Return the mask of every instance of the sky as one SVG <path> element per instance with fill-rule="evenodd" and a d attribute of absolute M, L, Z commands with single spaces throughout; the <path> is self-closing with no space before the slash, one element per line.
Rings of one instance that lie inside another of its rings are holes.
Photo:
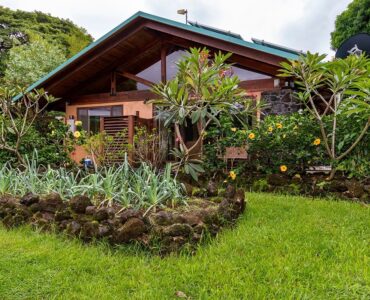
<path fill-rule="evenodd" d="M 324 53 L 334 56 L 334 52 L 330 48 L 330 33 L 334 28 L 335 17 L 345 9 L 352 0 L 211 0 L 91 0 L 0 0 L 0 5 L 14 9 L 30 11 L 38 10 L 56 16 L 69 19 L 78 25 L 84 27 L 96 39 L 103 35 L 111 29 L 128 18 L 139 10 L 185 23 L 185 17 L 176 13 L 178 9 L 186 8 L 189 13 L 189 20 L 241 34 L 244 39 L 249 41 L 252 37 L 299 50 Z"/>

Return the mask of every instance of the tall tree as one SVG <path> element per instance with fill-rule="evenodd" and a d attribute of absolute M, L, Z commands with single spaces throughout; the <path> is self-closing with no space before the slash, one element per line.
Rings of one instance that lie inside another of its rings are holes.
<path fill-rule="evenodd" d="M 92 42 L 93 38 L 89 35 L 85 29 L 76 25 L 71 21 L 67 19 L 62 19 L 37 11 L 33 12 L 29 12 L 18 10 L 12 10 L 6 7 L 0 6 L 0 77 L 4 73 L 5 67 L 5 61 L 11 48 L 17 46 L 31 42 L 34 36 L 38 36 L 50 43 L 54 44 L 63 50 L 65 57 L 69 58 Z"/>
<path fill-rule="evenodd" d="M 25 88 L 38 80 L 48 73 L 60 64 L 65 61 L 66 58 L 64 53 L 60 48 L 41 39 L 37 40 L 37 41 L 19 46 L 10 49 L 8 57 L 6 60 L 6 68 L 4 74 L 4 76 L 1 81 L 5 86 L 12 87 L 18 86 Z"/>
<path fill-rule="evenodd" d="M 370 33 L 370 0 L 354 0 L 348 5 L 347 9 L 337 16 L 335 23 L 335 30 L 331 34 L 331 45 L 332 49 L 337 50 L 341 43 L 351 36 L 358 33 Z"/>

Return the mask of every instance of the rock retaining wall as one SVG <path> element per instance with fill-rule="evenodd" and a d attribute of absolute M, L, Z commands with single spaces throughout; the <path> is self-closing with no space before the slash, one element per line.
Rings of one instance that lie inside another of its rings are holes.
<path fill-rule="evenodd" d="M 0 219 L 7 228 L 28 224 L 38 229 L 63 233 L 72 237 L 77 237 L 87 242 L 99 239 L 104 239 L 114 245 L 134 242 L 138 242 L 149 249 L 157 249 L 162 254 L 178 251 L 185 247 L 193 248 L 207 235 L 216 235 L 223 226 L 232 224 L 245 209 L 245 195 L 244 190 L 236 190 L 230 186 L 227 195 L 217 203 L 211 199 L 190 199 L 187 206 L 182 206 L 174 208 L 154 209 L 148 212 L 143 210 L 136 210 L 116 205 L 109 207 L 98 207 L 93 205 L 87 196 L 78 196 L 64 202 L 57 193 L 44 196 L 35 195 L 30 193 L 21 198 L 10 196 L 0 196 Z"/>

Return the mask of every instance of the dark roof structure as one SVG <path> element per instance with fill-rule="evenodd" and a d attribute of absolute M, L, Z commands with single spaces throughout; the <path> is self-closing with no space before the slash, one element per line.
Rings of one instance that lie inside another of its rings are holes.
<path fill-rule="evenodd" d="M 136 74 L 157 61 L 160 57 L 162 48 L 164 44 L 168 46 L 168 53 L 181 49 L 186 49 L 190 47 L 206 47 L 214 51 L 232 52 L 231 62 L 250 70 L 273 76 L 277 74 L 282 60 L 298 59 L 299 53 L 290 49 L 256 41 L 250 42 L 243 40 L 240 35 L 206 26 L 197 23 L 185 24 L 139 11 L 122 23 L 72 57 L 29 87 L 28 91 L 41 87 L 57 97 L 67 97 L 82 92 L 81 86 L 88 87 L 83 90 L 84 93 L 96 93 L 101 92 L 104 86 L 109 86 L 111 70 L 124 71 Z"/>

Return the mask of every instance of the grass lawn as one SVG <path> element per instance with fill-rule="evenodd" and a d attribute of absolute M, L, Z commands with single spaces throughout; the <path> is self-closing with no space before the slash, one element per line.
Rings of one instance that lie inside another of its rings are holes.
<path fill-rule="evenodd" d="M 248 194 L 249 205 L 248 210 L 234 229 L 225 230 L 218 238 L 200 249 L 195 256 L 173 256 L 162 259 L 124 248 L 114 251 L 103 245 L 88 246 L 51 235 L 34 232 L 26 228 L 8 231 L 0 226 L 0 299 L 175 299 L 175 291 L 182 291 L 193 299 L 263 299 L 289 298 L 298 299 L 370 299 L 370 208 L 355 203 L 305 199 L 298 197 L 263 194 Z"/>

